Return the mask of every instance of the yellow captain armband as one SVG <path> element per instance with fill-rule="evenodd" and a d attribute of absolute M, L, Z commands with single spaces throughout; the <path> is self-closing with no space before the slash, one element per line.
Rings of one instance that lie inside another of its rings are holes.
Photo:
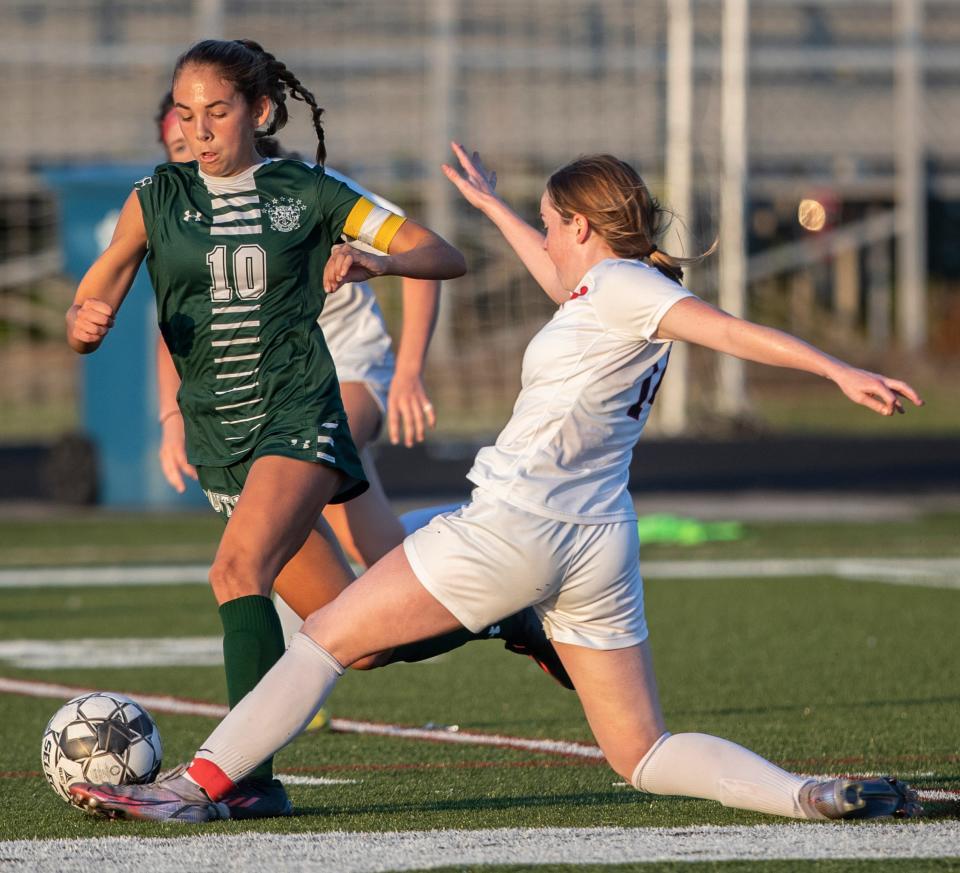
<path fill-rule="evenodd" d="M 387 252 L 393 239 L 406 219 L 376 205 L 362 196 L 354 205 L 344 225 L 343 233 L 382 252 Z"/>

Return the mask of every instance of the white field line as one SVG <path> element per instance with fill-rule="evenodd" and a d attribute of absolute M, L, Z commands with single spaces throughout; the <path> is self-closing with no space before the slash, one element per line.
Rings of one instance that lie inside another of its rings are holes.
<path fill-rule="evenodd" d="M 960 589 L 960 558 L 814 558 L 808 559 L 750 559 L 719 561 L 662 561 L 640 562 L 646 578 L 693 579 L 709 579 L 832 576 L 848 580 L 942 588 Z"/>
<path fill-rule="evenodd" d="M 308 776 L 297 774 L 290 774 L 281 772 L 276 775 L 285 785 L 322 786 L 350 785 L 358 784 L 358 780 L 312 776 Z"/>
<path fill-rule="evenodd" d="M 876 558 L 840 557 L 839 558 L 775 559 L 641 561 L 644 576 L 649 579 L 711 579 L 834 576 L 842 579 L 944 588 L 960 588 L 960 558 Z M 208 565 L 192 564 L 188 565 L 134 565 L 0 569 L 0 588 L 135 586 L 207 583 Z"/>
<path fill-rule="evenodd" d="M 254 833 L 194 835 L 194 829 L 185 829 L 183 838 L 143 838 L 128 836 L 86 839 L 0 842 L 0 856 L 8 867 L 46 873 L 60 873 L 66 864 L 72 869 L 114 873 L 128 873 L 132 869 L 148 869 L 153 873 L 221 873 L 226 858 L 232 871 L 289 870 L 358 873 L 507 864 L 533 868 L 546 864 L 627 864 L 681 862 L 845 859 L 960 858 L 960 821 L 903 826 L 852 826 L 840 824 L 778 824 L 728 827 L 704 826 L 669 828 L 553 828 L 285 834 Z"/>
<path fill-rule="evenodd" d="M 6 569 L 0 570 L 0 588 L 142 586 L 207 583 L 208 564 L 182 564 L 178 565 L 152 565 L 76 566 Z"/>
<path fill-rule="evenodd" d="M 221 636 L 205 636 L 201 637 L 157 637 L 83 638 L 58 640 L 24 639 L 0 640 L 0 661 L 20 669 L 35 670 L 59 669 L 70 666 L 79 666 L 90 669 L 105 668 L 188 666 L 220 666 L 223 660 Z M 419 663 L 436 663 L 443 655 Z"/>
<path fill-rule="evenodd" d="M 81 666 L 85 668 L 159 667 L 166 666 L 220 666 L 223 660 L 222 638 L 218 636 L 199 637 L 104 638 L 53 640 L 21 639 L 0 640 L 0 660 L 20 669 L 60 669 L 66 666 Z"/>

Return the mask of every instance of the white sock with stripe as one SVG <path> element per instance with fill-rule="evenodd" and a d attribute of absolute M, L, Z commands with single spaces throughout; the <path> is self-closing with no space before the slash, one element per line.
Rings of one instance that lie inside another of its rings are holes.
<path fill-rule="evenodd" d="M 638 790 L 654 794 L 687 796 L 718 801 L 726 806 L 794 818 L 809 818 L 800 802 L 800 789 L 811 780 L 790 773 L 743 747 L 722 738 L 696 733 L 669 734 L 664 733 L 635 768 L 631 781 Z"/>
<path fill-rule="evenodd" d="M 230 712 L 201 746 L 186 774 L 215 800 L 227 793 L 236 783 L 263 761 L 296 738 L 310 722 L 334 688 L 345 669 L 330 653 L 303 633 L 296 633 L 283 656 L 254 688 Z"/>

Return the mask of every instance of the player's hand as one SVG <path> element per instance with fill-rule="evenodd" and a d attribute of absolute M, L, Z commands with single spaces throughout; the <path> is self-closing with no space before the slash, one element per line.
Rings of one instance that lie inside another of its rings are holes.
<path fill-rule="evenodd" d="M 407 448 L 424 441 L 426 428 L 436 428 L 436 418 L 433 406 L 429 399 L 419 374 L 404 374 L 398 371 L 392 380 L 388 398 L 387 420 L 390 443 L 397 445 L 402 441 Z"/>
<path fill-rule="evenodd" d="M 471 205 L 482 209 L 484 204 L 494 197 L 497 180 L 496 172 L 485 168 L 478 152 L 474 151 L 470 156 L 459 143 L 451 143 L 452 148 L 465 174 L 462 176 L 458 170 L 452 166 L 446 164 L 442 165 L 442 171 Z"/>
<path fill-rule="evenodd" d="M 196 469 L 188 462 L 185 450 L 185 435 L 183 418 L 178 412 L 166 417 L 161 425 L 162 429 L 161 445 L 158 453 L 162 471 L 169 484 L 179 493 L 184 493 L 186 486 L 183 478 L 184 474 L 194 480 L 198 479 Z"/>
<path fill-rule="evenodd" d="M 340 244 L 333 247 L 323 272 L 323 285 L 325 292 L 332 293 L 347 283 L 361 282 L 384 274 L 388 258 L 384 256 L 375 255 L 347 244 Z"/>
<path fill-rule="evenodd" d="M 906 397 L 916 406 L 922 406 L 924 402 L 913 388 L 907 383 L 867 371 L 848 366 L 832 377 L 838 386 L 849 399 L 884 416 L 891 416 L 895 413 L 903 414 L 905 410 L 902 401 Z"/>
<path fill-rule="evenodd" d="M 115 311 L 111 305 L 103 301 L 93 298 L 86 298 L 81 305 L 74 304 L 70 309 L 71 323 L 69 333 L 69 337 L 81 343 L 100 343 L 115 323 Z"/>

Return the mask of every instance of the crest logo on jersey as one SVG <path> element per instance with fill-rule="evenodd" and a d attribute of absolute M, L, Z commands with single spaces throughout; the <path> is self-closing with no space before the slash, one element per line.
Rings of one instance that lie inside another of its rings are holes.
<path fill-rule="evenodd" d="M 185 210 L 182 220 L 186 222 L 190 222 L 191 220 L 195 222 L 201 222 L 203 218 L 201 211 L 195 211 Z"/>
<path fill-rule="evenodd" d="M 153 176 L 147 176 L 135 182 L 134 187 L 135 189 L 140 190 L 147 186 L 152 184 L 153 180 Z"/>
<path fill-rule="evenodd" d="M 307 206 L 300 200 L 287 197 L 274 199 L 266 206 L 265 210 L 269 218 L 271 229 L 282 232 L 290 232 L 300 227 L 300 216 Z"/>

